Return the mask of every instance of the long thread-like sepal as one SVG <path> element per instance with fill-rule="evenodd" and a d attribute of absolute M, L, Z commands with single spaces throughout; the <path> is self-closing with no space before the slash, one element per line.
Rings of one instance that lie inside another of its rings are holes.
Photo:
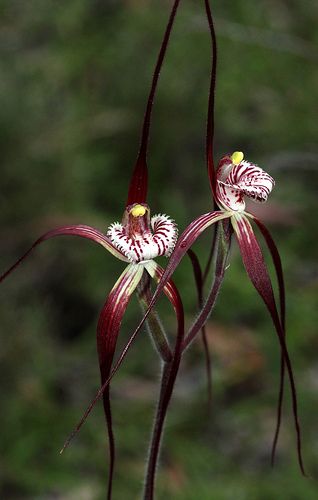
<path fill-rule="evenodd" d="M 120 367 L 137 336 L 148 316 L 153 306 L 149 305 L 145 314 L 138 326 L 130 337 L 128 341 L 114 364 L 108 377 L 97 392 L 94 398 L 89 405 L 78 423 L 66 441 L 61 451 L 62 452 L 66 449 L 87 419 L 97 402 L 101 397 Z M 164 290 L 163 290 L 175 310 L 179 325 L 184 324 L 184 315 L 182 302 L 178 291 L 173 282 L 169 280 L 165 282 Z M 164 272 L 162 268 L 153 261 L 147 262 L 147 265 L 149 274 L 154 278 L 157 273 L 157 279 L 162 279 Z M 182 329 L 180 326 L 180 332 Z"/>
<path fill-rule="evenodd" d="M 145 203 L 147 198 L 148 182 L 147 151 L 148 149 L 150 126 L 152 112 L 154 99 L 162 66 L 166 52 L 175 18 L 180 1 L 181 0 L 175 0 L 171 12 L 164 35 L 154 72 L 150 91 L 148 99 L 142 128 L 140 148 L 135 166 L 133 172 L 129 188 L 127 203 L 128 206 L 134 203 Z"/>
<path fill-rule="evenodd" d="M 0 283 L 10 275 L 31 253 L 40 243 L 57 236 L 78 236 L 92 241 L 102 246 L 115 256 L 121 260 L 128 262 L 128 260 L 122 252 L 115 247 L 109 238 L 98 230 L 89 226 L 83 225 L 72 225 L 68 226 L 64 226 L 47 232 L 37 239 L 25 254 L 21 257 L 5 272 L 0 277 Z"/>
<path fill-rule="evenodd" d="M 297 394 L 292 367 L 285 339 L 285 334 L 277 309 L 270 277 L 261 250 L 250 223 L 245 215 L 237 215 L 232 221 L 233 227 L 236 234 L 244 265 L 250 279 L 256 289 L 263 300 L 270 314 L 274 324 L 287 370 L 290 384 L 292 400 L 292 407 L 294 418 L 297 441 L 298 462 L 303 475 L 306 475 L 303 463 L 302 452 L 301 431 L 298 414 L 298 409 Z"/>
<path fill-rule="evenodd" d="M 118 336 L 123 316 L 126 310 L 129 301 L 133 292 L 136 288 L 141 279 L 143 272 L 143 267 L 137 264 L 130 264 L 122 274 L 111 291 L 101 311 L 97 327 L 97 346 L 102 384 L 107 380 L 111 370 L 114 355 Z M 112 421 L 110 399 L 110 390 L 108 385 L 103 395 L 103 401 L 105 414 L 108 430 L 110 455 L 109 478 L 107 499 L 111 500 L 113 474 L 115 457 L 115 449 L 114 436 L 112 426 Z"/>
<path fill-rule="evenodd" d="M 248 214 L 255 222 L 259 228 L 266 242 L 272 257 L 277 277 L 279 294 L 281 322 L 284 334 L 286 334 L 285 315 L 286 310 L 285 301 L 285 288 L 283 272 L 281 260 L 277 247 L 271 235 L 262 222 L 253 215 Z M 274 466 L 275 456 L 281 423 L 282 413 L 282 409 L 284 394 L 285 366 L 283 353 L 281 354 L 280 369 L 280 382 L 277 407 L 277 412 L 276 427 L 273 442 L 271 456 L 271 462 Z"/>

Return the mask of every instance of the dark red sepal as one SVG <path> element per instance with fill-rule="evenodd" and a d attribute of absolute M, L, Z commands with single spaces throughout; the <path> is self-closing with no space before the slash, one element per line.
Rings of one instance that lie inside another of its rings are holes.
<path fill-rule="evenodd" d="M 62 453 L 67 447 L 85 422 L 97 402 L 102 396 L 105 390 L 120 367 L 128 352 L 143 324 L 146 319 L 146 315 L 145 315 L 138 326 L 129 339 L 114 365 L 107 379 L 100 388 L 91 402 L 85 411 L 82 417 L 66 441 L 61 451 Z M 184 315 L 182 302 L 178 290 L 172 281 L 168 281 L 164 288 L 164 292 L 174 308 L 177 316 L 179 325 L 178 330 L 182 331 L 184 327 Z M 150 275 L 155 277 L 156 281 L 162 276 L 164 272 L 162 268 L 153 261 L 152 261 L 154 265 L 150 267 L 151 260 L 148 264 L 149 269 L 148 271 Z M 147 317 L 151 308 L 149 307 L 147 313 Z"/>
<path fill-rule="evenodd" d="M 232 218 L 232 222 L 243 260 L 244 266 L 251 281 L 263 300 L 270 314 L 274 324 L 289 377 L 292 400 L 292 407 L 294 418 L 297 441 L 297 449 L 299 466 L 303 475 L 306 476 L 303 463 L 302 454 L 301 432 L 298 414 L 297 394 L 291 362 L 286 344 L 284 331 L 277 309 L 271 281 L 261 250 L 252 228 L 246 216 L 237 214 L 237 216 Z"/>
<path fill-rule="evenodd" d="M 175 0 L 172 8 L 159 53 L 154 72 L 150 91 L 143 122 L 140 147 L 136 163 L 133 172 L 129 187 L 127 202 L 127 206 L 136 203 L 144 203 L 147 201 L 148 179 L 147 154 L 149 141 L 150 124 L 154 99 L 162 66 L 169 41 L 172 28 L 179 4 L 180 0 Z"/>
<path fill-rule="evenodd" d="M 141 265 L 130 264 L 123 273 L 111 291 L 101 311 L 97 327 L 97 344 L 102 386 L 108 378 L 111 370 L 118 336 L 123 316 L 125 312 L 133 291 L 137 286 L 143 274 L 143 269 Z M 110 457 L 108 491 L 107 499 L 111 499 L 112 484 L 115 456 L 115 446 L 112 425 L 112 421 L 110 401 L 110 390 L 109 386 L 105 390 L 103 396 L 103 402 L 105 415 L 108 429 Z"/>
<path fill-rule="evenodd" d="M 286 334 L 285 319 L 285 314 L 286 309 L 285 302 L 285 289 L 284 278 L 281 260 L 277 247 L 270 233 L 260 220 L 255 217 L 254 215 L 248 214 L 255 222 L 259 228 L 266 242 L 272 257 L 277 277 L 279 294 L 281 323 L 284 334 Z M 282 353 L 281 357 L 280 378 L 280 382 L 277 407 L 277 422 L 273 442 L 271 456 L 271 462 L 274 466 L 275 457 L 281 422 L 284 391 L 285 369 L 284 357 Z"/>

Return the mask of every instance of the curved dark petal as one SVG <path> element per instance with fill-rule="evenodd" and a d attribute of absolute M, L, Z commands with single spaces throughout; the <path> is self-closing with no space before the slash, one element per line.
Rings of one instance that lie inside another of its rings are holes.
<path fill-rule="evenodd" d="M 105 385 L 104 390 L 92 403 L 83 416 L 81 420 L 69 437 L 62 448 L 62 453 L 82 426 L 99 397 L 103 394 L 103 401 L 105 414 L 108 430 L 110 449 L 110 458 L 109 479 L 108 494 L 107 498 L 111 499 L 111 492 L 115 453 L 114 438 L 112 428 L 111 412 L 109 394 L 109 386 L 104 383 L 109 379 L 118 336 L 123 316 L 133 292 L 136 288 L 142 277 L 143 271 L 143 266 L 136 264 L 129 264 L 122 274 L 111 291 L 101 311 L 97 327 L 97 346 L 100 368 L 102 385 Z"/>
<path fill-rule="evenodd" d="M 123 316 L 126 310 L 129 301 L 133 292 L 140 281 L 143 273 L 143 267 L 137 264 L 130 264 L 122 274 L 110 293 L 104 305 L 99 318 L 97 329 L 97 344 L 102 386 L 107 379 L 111 370 L 114 355 L 118 336 Z M 112 421 L 110 401 L 110 389 L 108 385 L 103 395 L 103 402 L 108 431 L 110 450 L 109 482 L 108 487 L 108 499 L 111 498 L 112 483 L 115 455 L 115 450 L 114 437 L 112 427 Z"/>
<path fill-rule="evenodd" d="M 155 68 L 143 123 L 140 148 L 130 183 L 127 202 L 127 206 L 136 203 L 145 203 L 147 198 L 148 182 L 147 153 L 148 148 L 150 125 L 151 118 L 154 99 L 162 66 L 164 59 L 175 17 L 179 4 L 180 0 L 175 0 L 171 12 L 165 32 Z"/>
<path fill-rule="evenodd" d="M 88 239 L 101 245 L 116 257 L 121 260 L 128 262 L 127 258 L 113 245 L 109 238 L 98 230 L 89 226 L 83 225 L 72 225 L 68 226 L 64 226 L 47 232 L 35 241 L 29 250 L 21 257 L 4 273 L 0 277 L 0 283 L 13 272 L 19 265 L 23 261 L 29 256 L 33 249 L 43 242 L 54 237 L 70 235 L 71 236 L 77 236 Z"/>
<path fill-rule="evenodd" d="M 279 293 L 280 308 L 281 322 L 283 331 L 285 336 L 285 312 L 286 308 L 285 303 L 285 288 L 283 272 L 281 260 L 277 247 L 270 233 L 260 220 L 251 214 L 246 214 L 253 219 L 259 228 L 266 242 L 272 257 L 277 277 Z M 280 383 L 277 408 L 277 422 L 272 446 L 271 461 L 272 465 L 274 464 L 277 445 L 281 423 L 282 411 L 282 407 L 284 395 L 285 366 L 283 353 L 281 356 L 280 379 Z"/>
<path fill-rule="evenodd" d="M 301 431 L 299 422 L 297 396 L 292 367 L 288 351 L 285 340 L 285 334 L 277 309 L 271 281 L 261 250 L 252 228 L 248 220 L 245 216 L 238 216 L 232 218 L 233 227 L 236 234 L 244 265 L 250 279 L 256 289 L 263 300 L 270 314 L 276 330 L 289 377 L 292 399 L 292 406 L 294 418 L 297 441 L 298 462 L 303 475 L 306 475 L 304 468 L 302 455 Z"/>

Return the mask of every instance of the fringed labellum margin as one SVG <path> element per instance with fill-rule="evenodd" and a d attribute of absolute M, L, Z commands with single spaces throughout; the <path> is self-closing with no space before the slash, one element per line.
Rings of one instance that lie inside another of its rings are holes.
<path fill-rule="evenodd" d="M 159 215 L 153 216 L 150 221 L 149 207 L 145 204 L 134 204 L 126 208 L 121 225 L 117 222 L 112 224 L 108 229 L 107 234 L 116 248 L 123 253 L 130 262 L 141 263 L 148 261 L 158 256 L 170 256 L 177 240 L 177 227 L 173 220 L 165 215 Z"/>

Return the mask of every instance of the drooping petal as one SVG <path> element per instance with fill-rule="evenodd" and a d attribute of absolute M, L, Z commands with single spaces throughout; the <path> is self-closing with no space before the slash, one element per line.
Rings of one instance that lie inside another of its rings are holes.
<path fill-rule="evenodd" d="M 245 268 L 250 279 L 256 289 L 263 300 L 270 314 L 274 324 L 286 366 L 290 383 L 294 419 L 297 438 L 297 448 L 299 465 L 303 475 L 306 475 L 303 464 L 301 445 L 301 433 L 298 414 L 298 410 L 297 395 L 291 363 L 285 340 L 285 334 L 277 309 L 271 281 L 261 250 L 250 223 L 246 217 L 242 214 L 238 214 L 231 219 L 237 239 Z"/>
<path fill-rule="evenodd" d="M 98 230 L 89 226 L 83 225 L 72 225 L 68 226 L 65 226 L 49 231 L 41 236 L 23 256 L 0 277 L 0 282 L 4 280 L 25 258 L 27 258 L 36 246 L 45 241 L 54 237 L 70 235 L 73 236 L 77 236 L 88 239 L 102 246 L 120 260 L 127 262 L 129 261 L 124 254 L 117 248 L 113 244 L 109 238 Z"/>
<path fill-rule="evenodd" d="M 136 288 L 141 279 L 143 272 L 143 267 L 135 264 L 130 264 L 122 274 L 111 291 L 104 305 L 99 318 L 97 329 L 97 346 L 101 376 L 101 380 L 102 386 L 108 378 L 111 371 L 117 340 L 123 316 L 126 310 L 129 301 L 133 292 Z M 103 396 L 103 402 L 105 415 L 107 423 L 110 449 L 109 486 L 108 487 L 108 499 L 111 498 L 112 481 L 113 475 L 115 455 L 115 447 L 112 426 L 112 420 L 110 402 L 109 385 L 105 390 Z"/>
<path fill-rule="evenodd" d="M 114 462 L 114 445 L 109 398 L 109 383 L 119 367 L 121 363 L 117 362 L 113 368 L 111 368 L 120 327 L 122 319 L 132 294 L 138 285 L 142 277 L 143 271 L 143 267 L 135 264 L 130 264 L 124 271 L 111 291 L 101 311 L 97 328 L 97 343 L 102 383 L 102 386 L 98 393 L 84 413 L 81 419 L 65 442 L 60 452 L 61 454 L 67 448 L 86 420 L 98 400 L 103 396 L 104 410 L 108 428 L 110 451 L 109 486 L 108 493 L 109 496 L 111 491 Z"/>
<path fill-rule="evenodd" d="M 252 218 L 259 228 L 262 233 L 272 257 L 277 277 L 279 292 L 280 310 L 282 327 L 285 331 L 285 308 L 286 310 L 285 301 L 285 290 L 284 277 L 283 273 L 282 264 L 279 252 L 275 243 L 269 231 L 260 220 L 251 214 L 247 213 L 246 215 Z"/>
<path fill-rule="evenodd" d="M 174 21 L 180 0 L 175 0 L 172 8 L 159 53 L 153 76 L 151 87 L 147 103 L 142 129 L 141 138 L 141 142 L 137 160 L 134 169 L 129 187 L 127 205 L 130 205 L 134 203 L 145 203 L 147 198 L 148 182 L 147 151 L 148 147 L 150 126 L 153 104 L 161 69 L 164 59 Z"/>
<path fill-rule="evenodd" d="M 251 214 L 246 214 L 254 220 L 264 237 L 272 257 L 277 277 L 279 294 L 281 323 L 283 331 L 285 336 L 285 288 L 283 272 L 281 260 L 277 247 L 270 233 L 260 220 Z M 277 410 L 277 422 L 272 446 L 271 461 L 274 465 L 275 456 L 277 445 L 281 422 L 283 398 L 284 394 L 285 363 L 283 353 L 281 356 L 280 381 Z"/>
<path fill-rule="evenodd" d="M 149 305 L 145 314 L 138 326 L 129 339 L 114 365 L 107 379 L 100 388 L 91 402 L 85 411 L 82 417 L 66 441 L 61 451 L 62 453 L 85 422 L 97 402 L 102 396 L 105 390 L 118 370 L 126 356 L 138 333 L 141 329 L 152 309 L 153 305 Z M 167 281 L 164 287 L 164 292 L 176 311 L 176 315 L 178 319 L 178 330 L 180 336 L 184 329 L 184 318 L 183 305 L 178 291 L 171 279 Z M 152 260 L 139 268 L 146 267 L 150 276 L 157 280 L 159 280 L 165 271 Z"/>

